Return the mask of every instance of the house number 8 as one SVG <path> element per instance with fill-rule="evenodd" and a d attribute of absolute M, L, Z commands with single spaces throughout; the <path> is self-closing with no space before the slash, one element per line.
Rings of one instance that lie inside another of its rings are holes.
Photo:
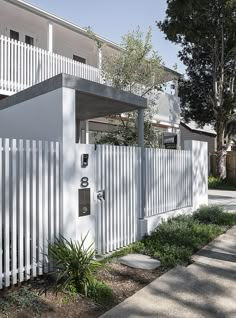
<path fill-rule="evenodd" d="M 82 179 L 81 177 L 81 187 L 85 188 L 88 187 L 89 184 L 88 179 L 87 177 L 83 177 Z"/>

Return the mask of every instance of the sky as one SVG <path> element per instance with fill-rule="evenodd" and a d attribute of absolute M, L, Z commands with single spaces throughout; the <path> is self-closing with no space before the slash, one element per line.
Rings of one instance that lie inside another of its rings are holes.
<path fill-rule="evenodd" d="M 163 20 L 165 16 L 166 4 L 166 0 L 119 0 L 115 1 L 109 0 L 52 0 L 25 0 L 28 2 L 38 7 L 58 16 L 76 24 L 81 27 L 91 27 L 95 33 L 118 44 L 121 44 L 121 37 L 129 31 L 135 30 L 139 26 L 144 33 L 150 25 L 152 28 L 152 40 L 154 48 L 157 50 L 163 61 L 166 66 L 171 68 L 177 63 L 179 73 L 184 73 L 184 67 L 177 57 L 178 48 L 179 47 L 165 39 L 164 35 L 157 27 L 155 21 Z"/>

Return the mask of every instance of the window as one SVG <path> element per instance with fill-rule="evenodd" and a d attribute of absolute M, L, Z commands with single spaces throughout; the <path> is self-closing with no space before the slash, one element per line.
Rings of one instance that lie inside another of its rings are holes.
<path fill-rule="evenodd" d="M 19 32 L 13 31 L 15 30 L 10 30 L 10 38 L 15 40 L 19 41 Z"/>
<path fill-rule="evenodd" d="M 73 55 L 73 60 L 81 63 L 86 64 L 86 59 L 76 55 Z"/>
<path fill-rule="evenodd" d="M 33 46 L 34 44 L 34 38 L 27 35 L 25 37 L 25 43 Z"/>

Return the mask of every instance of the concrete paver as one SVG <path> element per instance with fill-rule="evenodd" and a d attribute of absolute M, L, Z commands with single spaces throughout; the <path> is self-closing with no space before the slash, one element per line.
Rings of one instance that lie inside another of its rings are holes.
<path fill-rule="evenodd" d="M 236 227 L 234 227 L 226 233 L 222 235 L 193 256 L 194 263 L 187 267 L 180 266 L 168 272 L 126 300 L 103 315 L 102 318 L 114 318 L 118 317 L 131 318 L 139 317 L 164 318 L 170 317 L 177 318 L 236 318 L 236 312 Z"/>
<path fill-rule="evenodd" d="M 160 261 L 157 260 L 145 255 L 139 254 L 129 254 L 125 256 L 119 258 L 119 262 L 124 265 L 131 267 L 140 269 L 153 270 L 157 268 L 161 265 Z"/>

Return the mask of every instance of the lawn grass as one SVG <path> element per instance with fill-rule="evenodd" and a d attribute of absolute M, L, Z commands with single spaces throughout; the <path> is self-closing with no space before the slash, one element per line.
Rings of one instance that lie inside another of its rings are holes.
<path fill-rule="evenodd" d="M 236 182 L 231 181 L 226 179 L 226 180 L 223 181 L 215 177 L 211 176 L 209 176 L 208 179 L 208 188 L 211 189 L 227 190 L 230 191 L 236 191 Z"/>
<path fill-rule="evenodd" d="M 158 259 L 161 261 L 162 267 L 164 269 L 169 269 L 179 265 L 185 265 L 189 263 L 192 255 L 215 238 L 226 231 L 230 227 L 236 224 L 236 214 L 224 212 L 222 208 L 217 206 L 201 207 L 201 208 L 190 216 L 178 216 L 162 222 L 151 234 L 147 236 L 141 241 L 135 243 L 119 251 L 112 254 L 113 258 L 131 253 L 142 253 Z"/>

